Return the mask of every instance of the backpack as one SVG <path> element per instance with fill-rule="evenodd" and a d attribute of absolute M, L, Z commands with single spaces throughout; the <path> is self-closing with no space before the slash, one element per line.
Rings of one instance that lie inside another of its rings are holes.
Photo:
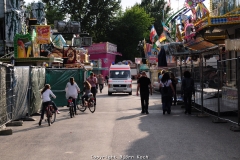
<path fill-rule="evenodd" d="M 162 84 L 165 86 L 163 87 L 161 87 L 161 92 L 162 96 L 172 96 L 172 90 L 170 86 L 166 86 L 166 82 Z M 168 82 L 168 81 L 167 80 L 167 82 Z"/>

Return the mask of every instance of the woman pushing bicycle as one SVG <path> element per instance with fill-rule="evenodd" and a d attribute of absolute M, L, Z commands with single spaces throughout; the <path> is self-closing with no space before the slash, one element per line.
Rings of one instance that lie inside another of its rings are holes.
<path fill-rule="evenodd" d="M 68 80 L 71 82 L 68 82 L 65 89 L 66 93 L 66 98 L 69 99 L 69 97 L 72 97 L 72 101 L 74 105 L 74 109 L 75 115 L 77 115 L 76 110 L 76 103 L 75 99 L 76 100 L 78 96 L 78 93 L 80 93 L 80 89 L 77 84 L 74 80 L 74 78 L 72 77 Z"/>
<path fill-rule="evenodd" d="M 61 112 L 59 112 L 57 107 L 53 101 L 51 101 L 51 99 L 50 94 L 53 98 L 57 98 L 56 97 L 51 90 L 51 88 L 49 84 L 46 84 L 44 88 L 43 88 L 41 92 L 42 104 L 41 117 L 39 123 L 40 126 L 41 124 L 41 123 L 44 117 L 44 113 L 46 109 L 46 107 L 50 104 L 52 105 L 55 111 L 59 114 Z"/>

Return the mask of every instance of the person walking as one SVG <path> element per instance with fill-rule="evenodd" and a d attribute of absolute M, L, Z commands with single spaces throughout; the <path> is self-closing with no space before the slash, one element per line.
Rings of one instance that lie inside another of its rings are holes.
<path fill-rule="evenodd" d="M 72 97 L 72 101 L 74 105 L 74 111 L 77 116 L 76 105 L 76 100 L 78 96 L 78 93 L 80 93 L 80 89 L 74 79 L 74 77 L 71 77 L 69 80 L 69 81 L 66 85 L 65 89 L 66 93 L 66 98 L 69 99 L 69 97 Z"/>
<path fill-rule="evenodd" d="M 142 75 L 138 80 L 137 90 L 136 94 L 138 97 L 139 93 L 138 94 L 140 88 L 141 105 L 142 110 L 141 113 L 144 114 L 144 113 L 149 114 L 148 110 L 149 100 L 149 94 L 153 95 L 152 94 L 152 88 L 150 79 L 148 78 L 145 71 L 144 72 L 143 70 Z"/>
<path fill-rule="evenodd" d="M 175 106 L 177 101 L 177 97 L 176 94 L 177 96 L 176 90 L 176 86 L 178 82 L 176 78 L 175 79 L 175 75 L 171 72 L 170 74 L 170 78 L 172 82 L 172 83 L 175 93 L 173 96 L 174 107 Z"/>
<path fill-rule="evenodd" d="M 93 105 L 96 105 L 96 92 L 97 78 L 95 77 L 94 76 L 93 72 L 91 72 L 89 78 L 88 76 L 87 80 L 91 85 L 91 92 L 93 95 L 95 100 L 95 104 Z"/>
<path fill-rule="evenodd" d="M 162 70 L 161 73 L 158 78 L 158 79 L 159 84 L 163 76 L 166 72 L 165 70 Z"/>
<path fill-rule="evenodd" d="M 181 90 L 184 102 L 185 108 L 185 114 L 191 114 L 191 106 L 192 98 L 192 94 L 195 94 L 194 81 L 191 77 L 191 73 L 189 71 L 185 71 L 184 73 L 184 77 L 182 81 L 182 83 Z"/>
<path fill-rule="evenodd" d="M 108 85 L 108 81 L 109 77 L 107 74 L 105 77 L 105 85 Z"/>
<path fill-rule="evenodd" d="M 104 89 L 104 78 L 100 73 L 98 78 L 99 79 L 97 79 L 100 92 L 101 94 L 102 92 L 103 87 Z"/>
<path fill-rule="evenodd" d="M 160 82 L 160 85 L 162 97 L 162 106 L 163 114 L 165 114 L 166 110 L 169 115 L 171 113 L 171 109 L 172 95 L 176 94 L 175 93 L 172 83 L 171 79 L 170 78 L 168 71 L 166 74 L 165 72 Z"/>
<path fill-rule="evenodd" d="M 96 88 L 96 95 L 98 92 L 98 87 L 99 89 L 98 80 L 98 75 L 94 74 L 92 75 L 97 79 Z"/>

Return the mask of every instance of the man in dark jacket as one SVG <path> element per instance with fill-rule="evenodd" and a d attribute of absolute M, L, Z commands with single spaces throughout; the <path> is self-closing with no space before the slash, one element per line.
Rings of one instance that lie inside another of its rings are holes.
<path fill-rule="evenodd" d="M 191 114 L 191 106 L 192 98 L 192 94 L 195 94 L 194 81 L 191 77 L 191 73 L 189 71 L 185 71 L 184 74 L 184 79 L 182 80 L 182 84 L 181 89 L 184 101 L 185 109 L 185 114 Z"/>
<path fill-rule="evenodd" d="M 138 83 L 137 90 L 137 91 L 136 95 L 138 96 L 139 95 L 138 92 L 140 88 L 140 92 L 141 102 L 142 112 L 140 113 L 145 114 L 143 113 L 149 114 L 148 110 L 149 100 L 149 92 L 152 96 L 152 88 L 150 79 L 147 77 L 146 72 L 144 72 L 143 70 L 142 75 L 139 79 L 137 83 Z"/>

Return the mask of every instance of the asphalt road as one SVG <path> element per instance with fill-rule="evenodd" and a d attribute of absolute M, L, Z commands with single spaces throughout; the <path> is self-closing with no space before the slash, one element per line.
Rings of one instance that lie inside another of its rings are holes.
<path fill-rule="evenodd" d="M 107 96 L 107 87 L 105 87 L 102 93 L 97 93 L 97 108 L 95 113 L 91 113 L 88 109 L 84 113 L 80 113 L 74 118 L 70 118 L 66 107 L 60 108 L 61 114 L 57 115 L 57 120 L 50 128 L 45 122 L 40 128 L 38 125 L 39 116 L 34 116 L 38 121 L 27 121 L 23 123 L 23 126 L 13 127 L 13 134 L 9 136 L 0 136 L 0 160 L 73 160 L 128 159 L 173 160 L 240 160 L 240 132 L 233 132 L 229 130 L 231 123 L 220 124 L 212 123 L 211 117 L 203 118 L 196 117 L 197 112 L 193 112 L 192 116 L 185 115 L 183 109 L 179 106 L 173 106 L 171 115 L 162 115 L 160 96 L 159 93 L 155 93 L 150 99 L 149 115 L 142 115 L 140 107 L 140 98 L 136 96 L 136 83 L 133 86 L 134 91 L 132 96 L 125 94 L 114 94 L 111 96 Z"/>

